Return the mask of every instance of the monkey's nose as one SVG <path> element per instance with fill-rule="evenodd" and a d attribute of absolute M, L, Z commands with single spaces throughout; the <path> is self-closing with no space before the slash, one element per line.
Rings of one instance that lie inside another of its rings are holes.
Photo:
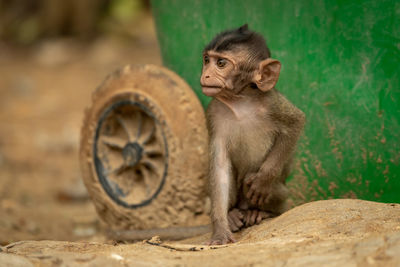
<path fill-rule="evenodd" d="M 207 75 L 206 74 L 205 78 L 209 78 L 211 76 Z"/>

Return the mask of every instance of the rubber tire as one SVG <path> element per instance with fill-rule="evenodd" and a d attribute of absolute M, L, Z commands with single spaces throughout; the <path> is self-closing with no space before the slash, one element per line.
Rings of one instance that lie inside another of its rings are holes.
<path fill-rule="evenodd" d="M 175 73 L 163 67 L 151 65 L 143 65 L 141 66 L 127 66 L 109 75 L 105 80 L 95 91 L 92 96 L 92 104 L 85 112 L 81 133 L 80 148 L 80 160 L 82 175 L 85 185 L 100 217 L 113 229 L 145 229 L 171 226 L 176 225 L 186 225 L 193 220 L 196 215 L 203 213 L 206 195 L 205 188 L 205 181 L 208 165 L 208 155 L 207 150 L 208 138 L 204 110 L 197 97 L 189 86 Z M 96 170 L 94 150 L 96 131 L 98 129 L 101 116 L 115 103 L 126 100 L 137 102 L 151 112 L 158 121 L 163 131 L 168 149 L 168 167 L 164 181 L 159 193 L 148 203 L 139 207 L 127 207 L 119 204 L 111 198 L 100 181 Z"/>

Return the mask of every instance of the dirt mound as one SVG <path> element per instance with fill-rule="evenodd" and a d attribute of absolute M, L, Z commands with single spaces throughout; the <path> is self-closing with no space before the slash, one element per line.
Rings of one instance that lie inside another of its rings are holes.
<path fill-rule="evenodd" d="M 115 245 L 99 243 L 48 241 L 23 241 L 11 244 L 2 248 L 4 253 L 0 253 L 0 262 L 8 265 L 28 265 L 54 266 L 62 265 L 119 266 L 175 266 L 179 265 L 192 266 L 202 266 L 206 265 L 225 266 L 350 266 L 364 265 L 383 266 L 398 266 L 400 262 L 400 204 L 387 204 L 358 200 L 328 200 L 309 203 L 295 208 L 280 216 L 238 233 L 235 237 L 240 241 L 226 246 L 210 247 L 200 245 L 208 239 L 209 235 L 202 236 L 178 242 L 162 242 L 152 241 Z"/>

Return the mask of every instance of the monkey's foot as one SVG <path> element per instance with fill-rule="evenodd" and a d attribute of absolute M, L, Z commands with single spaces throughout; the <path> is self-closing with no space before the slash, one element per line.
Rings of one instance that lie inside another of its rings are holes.
<path fill-rule="evenodd" d="M 215 232 L 212 236 L 210 242 L 209 241 L 208 245 L 223 245 L 229 243 L 233 243 L 237 241 L 233 238 L 233 237 L 231 232 L 228 229 L 227 231 Z"/>
<path fill-rule="evenodd" d="M 232 232 L 236 232 L 240 230 L 244 225 L 243 221 L 244 215 L 239 209 L 238 209 L 235 208 L 228 212 L 228 217 L 229 227 Z"/>
<path fill-rule="evenodd" d="M 271 213 L 265 212 L 266 211 L 254 210 L 245 210 L 241 212 L 245 215 L 244 216 L 243 221 L 245 226 L 248 227 L 253 225 L 258 224 L 264 219 L 270 218 L 275 216 Z"/>

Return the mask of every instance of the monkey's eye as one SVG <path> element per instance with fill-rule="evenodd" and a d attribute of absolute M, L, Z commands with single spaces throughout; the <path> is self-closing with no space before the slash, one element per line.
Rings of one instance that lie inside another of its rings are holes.
<path fill-rule="evenodd" d="M 204 57 L 204 63 L 207 64 L 208 64 L 210 60 L 209 61 L 209 57 L 210 56 L 206 55 Z"/>
<path fill-rule="evenodd" d="M 224 59 L 221 58 L 217 60 L 217 65 L 219 68 L 223 68 L 227 63 L 227 61 L 228 60 Z"/>

